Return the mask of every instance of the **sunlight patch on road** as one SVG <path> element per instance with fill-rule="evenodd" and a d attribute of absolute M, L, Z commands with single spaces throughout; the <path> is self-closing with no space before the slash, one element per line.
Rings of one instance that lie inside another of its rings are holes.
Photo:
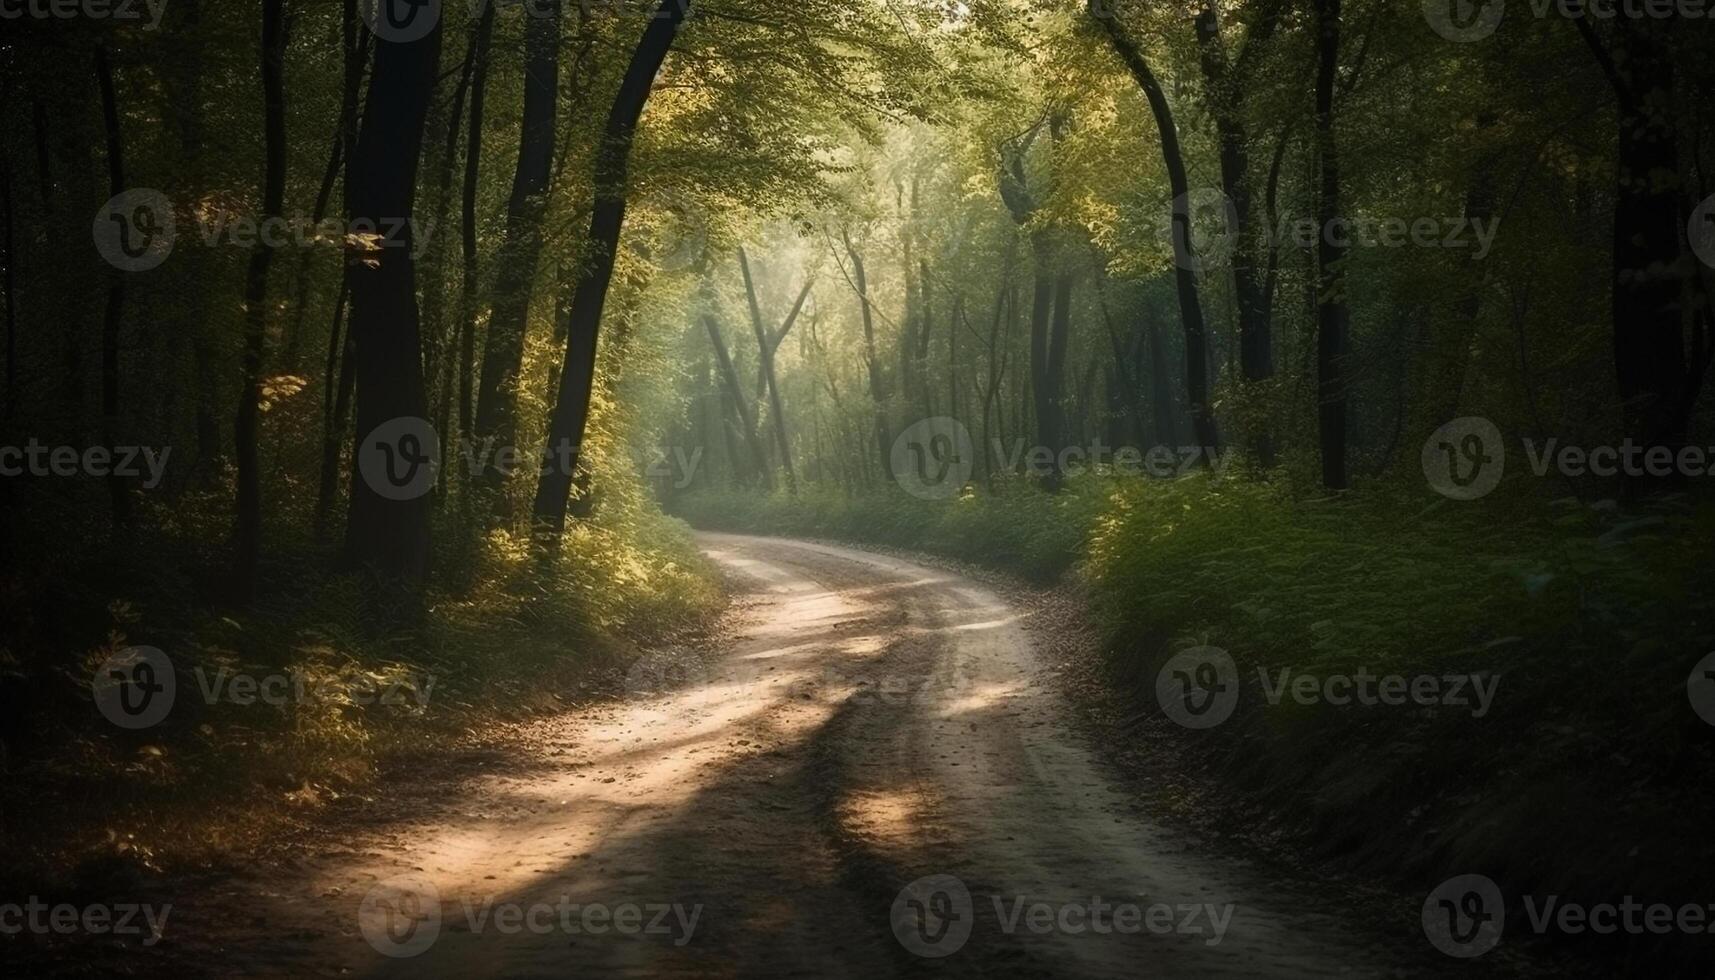
<path fill-rule="evenodd" d="M 1022 679 L 1003 682 L 975 683 L 969 690 L 943 704 L 936 713 L 938 717 L 947 718 L 990 710 L 1003 705 L 1027 691 L 1029 685 Z"/>
<path fill-rule="evenodd" d="M 854 791 L 841 800 L 838 807 L 838 815 L 842 828 L 855 836 L 882 843 L 907 843 L 920 836 L 930 814 L 932 796 L 922 784 L 914 783 L 884 790 Z"/>

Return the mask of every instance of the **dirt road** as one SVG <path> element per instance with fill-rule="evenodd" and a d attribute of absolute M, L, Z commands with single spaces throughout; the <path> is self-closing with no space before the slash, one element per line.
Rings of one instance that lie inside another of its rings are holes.
<path fill-rule="evenodd" d="M 631 696 L 531 725 L 522 758 L 453 786 L 397 799 L 364 830 L 287 868 L 207 885 L 167 926 L 218 974 L 447 977 L 689 976 L 876 977 L 925 973 L 1095 977 L 1404 976 L 1435 968 L 1414 929 L 1387 935 L 1359 926 L 1316 893 L 1232 859 L 1201 853 L 1153 822 L 1073 724 L 1015 609 L 969 579 L 884 556 L 818 544 L 709 534 L 704 549 L 730 572 L 737 592 L 728 642 L 710 659 L 674 651 L 644 659 L 628 681 Z"/>

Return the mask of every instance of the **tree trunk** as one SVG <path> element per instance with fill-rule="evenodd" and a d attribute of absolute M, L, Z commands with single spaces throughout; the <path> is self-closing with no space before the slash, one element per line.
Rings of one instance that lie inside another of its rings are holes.
<path fill-rule="evenodd" d="M 593 179 L 594 205 L 583 267 L 574 294 L 571 326 L 559 388 L 549 426 L 548 448 L 558 465 L 543 468 L 534 505 L 534 516 L 539 528 L 557 544 L 563 526 L 570 487 L 588 419 L 600 327 L 626 209 L 626 184 L 632 140 L 655 80 L 689 8 L 682 0 L 662 0 L 633 54 L 620 84 L 596 154 Z"/>
<path fill-rule="evenodd" d="M 119 344 L 126 294 L 126 272 L 112 270 L 102 333 L 101 389 L 103 440 L 113 454 L 120 424 L 119 407 Z M 95 56 L 105 133 L 110 192 L 114 197 L 125 191 L 123 147 L 112 66 L 105 48 L 97 46 Z M 130 525 L 132 511 L 131 492 L 124 478 L 114 471 L 108 478 L 112 518 L 116 529 Z"/>
<path fill-rule="evenodd" d="M 1197 16 L 1196 29 L 1201 55 L 1200 63 L 1207 86 L 1220 148 L 1219 157 L 1223 192 L 1231 206 L 1235 226 L 1228 231 L 1232 242 L 1231 265 L 1238 315 L 1240 375 L 1248 386 L 1271 379 L 1274 373 L 1270 311 L 1258 263 L 1257 244 L 1253 235 L 1253 203 L 1248 176 L 1248 141 L 1240 110 L 1240 80 L 1230 77 L 1215 7 L 1212 2 Z M 1272 437 L 1265 419 L 1250 420 L 1249 445 L 1259 464 L 1267 469 L 1275 463 Z M 1246 41 L 1247 52 L 1272 35 L 1277 18 L 1266 13 Z"/>
<path fill-rule="evenodd" d="M 4 290 L 6 345 L 6 389 L 2 419 L 8 423 L 15 414 L 18 400 L 16 292 L 15 205 L 11 159 L 8 153 L 0 158 L 0 201 L 5 207 L 5 218 L 0 233 L 0 263 L 4 268 Z"/>
<path fill-rule="evenodd" d="M 382 426 L 399 419 L 426 421 L 428 406 L 422 377 L 420 328 L 410 224 L 389 224 L 380 219 L 412 215 L 428 103 L 436 80 L 442 38 L 439 19 L 423 38 L 410 42 L 383 42 L 377 48 L 369 94 L 350 174 L 352 222 L 367 221 L 388 233 L 377 249 L 357 255 L 351 265 L 351 326 L 355 364 L 357 449 L 353 463 L 352 495 L 345 548 L 350 564 L 367 568 L 385 581 L 411 588 L 422 584 L 428 569 L 430 501 L 426 494 L 402 499 L 384 493 L 361 477 L 365 453 L 383 453 L 383 445 L 369 442 Z"/>
<path fill-rule="evenodd" d="M 348 281 L 342 281 L 333 316 L 325 374 L 327 385 L 324 395 L 324 415 L 322 453 L 315 521 L 317 539 L 326 539 L 334 505 L 341 452 L 347 426 L 354 383 L 354 348 L 347 315 L 349 296 Z M 347 323 L 342 340 L 341 322 Z"/>
<path fill-rule="evenodd" d="M 266 346 L 268 272 L 275 250 L 264 240 L 257 241 L 250 259 L 245 288 L 245 341 L 234 446 L 237 472 L 234 587 L 241 600 L 249 601 L 255 591 L 262 522 L 258 452 L 261 388 Z M 265 166 L 262 184 L 262 222 L 281 216 L 284 202 L 287 141 L 283 69 L 286 40 L 284 0 L 263 0 L 260 69 L 264 99 Z"/>
<path fill-rule="evenodd" d="M 1319 443 L 1324 487 L 1331 490 L 1346 490 L 1349 485 L 1347 457 L 1347 392 L 1344 374 L 1349 330 L 1349 312 L 1345 295 L 1344 266 L 1346 247 L 1333 243 L 1328 232 L 1340 214 L 1340 175 L 1334 125 L 1333 104 L 1340 36 L 1341 0 L 1316 0 L 1315 8 L 1318 37 L 1318 70 L 1316 86 L 1316 123 L 1320 178 L 1317 210 L 1318 218 L 1317 279 L 1319 285 L 1317 309 L 1317 355 Z"/>
<path fill-rule="evenodd" d="M 1192 250 L 1188 178 L 1170 106 L 1150 66 L 1111 12 L 1098 12 L 1096 18 L 1108 36 L 1113 47 L 1146 96 L 1159 133 L 1163 157 L 1174 199 L 1172 220 L 1176 286 L 1186 346 L 1186 388 L 1194 435 L 1207 452 L 1199 455 L 1199 460 L 1207 466 L 1209 455 L 1220 446 L 1219 434 L 1208 398 L 1208 371 L 1204 320 L 1196 278 L 1196 257 Z"/>
<path fill-rule="evenodd" d="M 331 387 L 324 395 L 323 451 L 315 520 L 317 538 L 326 539 L 334 509 L 341 450 L 344 443 L 354 385 L 354 348 L 349 315 L 351 271 L 348 252 L 341 252 L 346 257 L 332 319 L 325 383 Z M 349 216 L 352 205 L 352 162 L 356 151 L 363 80 L 371 50 L 370 34 L 363 30 L 358 17 L 357 0 L 343 0 L 343 78 L 341 107 L 342 211 Z M 345 325 L 345 340 L 340 339 L 342 321 Z M 337 365 L 339 379 L 336 387 L 334 380 Z"/>
<path fill-rule="evenodd" d="M 790 330 L 809 292 L 810 286 L 806 284 L 781 330 L 772 336 L 764 326 L 746 251 L 740 246 L 739 260 L 753 326 L 759 349 L 759 363 L 766 387 L 777 445 L 789 493 L 796 495 L 797 482 L 791 458 L 790 445 L 774 361 L 778 346 Z"/>
<path fill-rule="evenodd" d="M 720 373 L 729 397 L 739 417 L 741 431 L 756 474 L 765 488 L 772 489 L 769 461 L 763 444 L 757 430 L 757 423 L 744 395 L 740 381 L 719 327 L 712 315 L 704 314 L 702 319 L 715 352 Z"/>
<path fill-rule="evenodd" d="M 1610 53 L 1584 18 L 1576 23 L 1618 99 L 1617 187 L 1613 233 L 1611 284 L 1614 358 L 1626 437 L 1646 449 L 1664 447 L 1676 455 L 1686 442 L 1689 419 L 1707 360 L 1687 364 L 1681 307 L 1684 287 L 1683 246 L 1685 231 L 1679 208 L 1680 186 L 1679 136 L 1673 121 L 1675 79 L 1671 53 L 1653 25 L 1614 21 L 1616 52 Z M 1637 495 L 1644 480 L 1629 479 L 1627 493 Z"/>
<path fill-rule="evenodd" d="M 470 43 L 473 63 L 461 207 L 462 276 L 458 333 L 458 406 L 459 434 L 454 443 L 461 453 L 467 449 L 481 451 L 467 443 L 475 436 L 475 340 L 479 263 L 476 216 L 486 96 L 486 88 L 496 10 L 495 3 L 485 3 L 482 14 L 474 28 Z M 468 526 L 472 504 L 469 470 L 465 470 L 460 489 L 461 521 Z"/>
<path fill-rule="evenodd" d="M 881 472 L 888 473 L 891 467 L 891 435 L 886 411 L 887 389 L 878 355 L 865 267 L 862 258 L 846 236 L 844 242 L 853 267 L 854 285 L 859 297 L 864 337 L 868 384 L 874 411 L 874 427 Z"/>
<path fill-rule="evenodd" d="M 559 78 L 560 0 L 540 0 L 526 5 L 528 54 L 519 153 L 509 202 L 506 232 L 497 255 L 491 314 L 483 352 L 476 418 L 477 438 L 496 449 L 516 446 L 518 387 L 536 271 L 542 247 L 542 229 L 554 157 L 556 113 Z M 479 482 L 489 492 L 500 493 L 507 475 L 498 467 L 484 465 Z M 504 494 L 493 502 L 499 508 L 489 516 L 505 520 L 507 508 Z"/>

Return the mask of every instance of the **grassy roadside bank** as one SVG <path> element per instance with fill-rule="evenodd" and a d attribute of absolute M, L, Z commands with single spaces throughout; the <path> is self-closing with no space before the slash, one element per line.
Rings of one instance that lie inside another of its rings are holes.
<path fill-rule="evenodd" d="M 1187 819 L 1237 821 L 1254 838 L 1284 837 L 1317 856 L 1423 893 L 1456 874 L 1484 874 L 1508 898 L 1509 936 L 1530 929 L 1523 897 L 1585 903 L 1708 904 L 1710 772 L 1715 770 L 1715 733 L 1687 703 L 1686 675 L 1715 644 L 1715 586 L 1706 577 L 1714 518 L 1708 509 L 1666 504 L 1643 514 L 1597 505 L 1507 498 L 1427 505 L 1421 495 L 1377 495 L 1342 501 L 1295 501 L 1256 484 L 1080 480 L 1049 507 L 1006 497 L 930 502 L 892 494 L 870 498 L 693 496 L 675 509 L 695 525 L 725 530 L 812 535 L 906 547 L 1046 580 L 1075 565 L 1086 583 L 1105 636 L 1105 673 L 1138 710 L 1134 726 L 1116 737 L 1148 740 L 1170 773 L 1166 803 Z M 1210 728 L 1189 729 L 1167 717 L 1155 686 L 1170 657 L 1214 648 L 1230 658 L 1235 691 L 1230 716 Z M 1685 967 L 1710 957 L 1709 935 L 1611 937 L 1584 933 L 1567 943 L 1640 963 Z M 1381 703 L 1383 677 L 1421 685 L 1426 703 Z M 1373 693 L 1367 704 L 1352 695 L 1362 683 Z"/>
<path fill-rule="evenodd" d="M 245 855 L 344 796 L 385 795 L 387 779 L 481 736 L 488 728 L 616 692 L 638 648 L 699 627 L 723 603 L 717 579 L 681 523 L 627 499 L 568 535 L 554 574 L 543 575 L 524 542 L 496 534 L 477 542 L 460 561 L 444 561 L 416 616 L 382 608 L 358 575 L 333 574 L 330 547 L 306 536 L 280 536 L 267 549 L 268 601 L 242 610 L 209 600 L 221 582 L 193 571 L 221 567 L 220 555 L 201 543 L 220 541 L 224 505 L 212 496 L 150 517 L 148 537 L 117 548 L 38 542 L 30 580 L 8 575 L 0 594 L 0 754 L 0 839 L 6 847 L 0 882 L 42 894 L 113 893 L 160 872 L 187 872 Z M 105 718 L 91 684 L 109 657 L 134 646 L 157 648 L 172 664 L 171 709 L 156 723 L 131 730 Z"/>

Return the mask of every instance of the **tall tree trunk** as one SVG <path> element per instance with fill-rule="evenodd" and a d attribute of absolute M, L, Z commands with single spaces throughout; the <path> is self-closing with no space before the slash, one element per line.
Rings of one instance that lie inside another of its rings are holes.
<path fill-rule="evenodd" d="M 1319 171 L 1318 216 L 1317 279 L 1318 283 L 1317 326 L 1318 428 L 1324 487 L 1331 490 L 1346 490 L 1349 485 L 1347 457 L 1347 387 L 1344 374 L 1349 330 L 1349 313 L 1345 293 L 1345 247 L 1334 243 L 1327 232 L 1340 215 L 1340 177 L 1333 109 L 1340 36 L 1341 0 L 1314 0 L 1318 35 L 1318 68 L 1315 99 Z"/>
<path fill-rule="evenodd" d="M 119 343 L 126 296 L 125 271 L 112 270 L 102 333 L 101 391 L 103 440 L 111 455 L 117 442 L 119 422 Z M 122 138 L 115 93 L 114 73 L 105 47 L 97 46 L 95 56 L 105 133 L 110 192 L 114 197 L 125 191 L 125 175 Z M 130 524 L 132 511 L 131 492 L 124 478 L 114 471 L 107 479 L 114 527 L 123 528 Z"/>
<path fill-rule="evenodd" d="M 183 0 L 175 9 L 181 12 L 174 34 L 182 45 L 174 60 L 173 70 L 164 73 L 163 79 L 172 102 L 178 107 L 179 191 L 187 200 L 201 200 L 205 192 L 202 156 L 206 151 L 203 82 L 206 61 L 204 53 L 208 41 L 202 18 L 202 0 Z M 220 373 L 206 291 L 193 288 L 186 293 L 182 330 L 189 338 L 192 354 L 193 424 L 197 449 L 196 469 L 201 480 L 212 481 L 216 476 L 214 464 L 222 453 Z M 181 249 L 189 243 L 179 242 Z"/>
<path fill-rule="evenodd" d="M 1199 444 L 1211 451 L 1198 456 L 1204 465 L 1221 443 L 1208 395 L 1209 380 L 1204 320 L 1196 276 L 1197 262 L 1192 247 L 1188 177 L 1170 106 L 1152 70 L 1136 44 L 1128 37 L 1112 11 L 1097 11 L 1096 17 L 1125 66 L 1146 96 L 1159 133 L 1163 158 L 1174 200 L 1172 219 L 1175 280 L 1186 347 L 1186 392 L 1194 432 Z"/>
<path fill-rule="evenodd" d="M 737 373 L 717 322 L 711 314 L 703 314 L 702 319 L 714 349 L 721 378 L 739 418 L 742 434 L 756 474 L 765 488 L 772 489 L 769 462 L 765 448 L 758 433 L 756 420 L 750 409 Z"/>
<path fill-rule="evenodd" d="M 558 465 L 544 468 L 533 507 L 535 521 L 556 545 L 563 529 L 570 487 L 588 420 L 600 326 L 613 271 L 626 208 L 626 186 L 632 139 L 657 76 L 689 8 L 682 0 L 661 0 L 629 63 L 613 103 L 595 158 L 593 179 L 594 203 L 585 261 L 574 294 L 571 328 L 559 387 L 549 425 L 548 449 Z"/>
<path fill-rule="evenodd" d="M 1679 136 L 1672 115 L 1676 103 L 1674 65 L 1659 24 L 1613 21 L 1614 50 L 1610 52 L 1584 17 L 1575 19 L 1576 24 L 1615 92 L 1618 105 L 1617 188 L 1614 215 L 1611 280 L 1614 359 L 1626 437 L 1649 450 L 1661 446 L 1676 454 L 1685 444 L 1694 395 L 1700 388 L 1707 359 L 1687 363 L 1682 313 L 1685 267 L 1682 261 L 1685 231 L 1680 212 Z M 1631 479 L 1626 492 L 1635 495 L 1642 489 L 1642 479 Z"/>
<path fill-rule="evenodd" d="M 385 42 L 378 44 L 367 103 L 351 168 L 351 220 L 365 221 L 390 232 L 377 249 L 361 254 L 351 266 L 351 329 L 354 340 L 357 450 L 354 454 L 351 507 L 347 525 L 346 552 L 350 564 L 369 569 L 384 580 L 413 588 L 424 580 L 428 568 L 430 501 L 426 494 L 403 499 L 384 493 L 361 477 L 365 454 L 381 454 L 384 446 L 371 443 L 383 426 L 398 419 L 426 421 L 428 408 L 421 367 L 421 343 L 410 223 L 390 226 L 378 219 L 412 215 L 428 104 L 437 74 L 443 34 L 439 19 L 423 38 L 409 42 Z"/>
<path fill-rule="evenodd" d="M 332 386 L 324 395 L 323 451 L 316 509 L 315 527 L 318 538 L 326 539 L 334 510 L 341 450 L 344 443 L 355 380 L 354 347 L 349 314 L 351 271 L 349 252 L 343 252 L 341 279 L 332 319 L 325 383 Z M 340 132 L 342 169 L 342 213 L 352 214 L 352 171 L 359 129 L 363 77 L 369 62 L 372 36 L 363 29 L 358 15 L 357 0 L 344 0 L 342 18 L 343 73 Z M 339 339 L 342 321 L 345 325 L 345 340 Z M 336 367 L 339 380 L 335 387 Z"/>
<path fill-rule="evenodd" d="M 483 352 L 476 418 L 477 437 L 497 448 L 516 446 L 518 387 L 536 270 L 542 246 L 542 227 L 553 164 L 559 72 L 560 0 L 539 0 L 527 6 L 526 44 L 528 53 L 520 147 L 509 203 L 505 236 L 497 254 L 491 314 Z M 498 494 L 507 476 L 497 466 L 482 467 L 481 486 Z M 490 516 L 506 519 L 506 497 L 502 495 L 492 502 L 497 508 Z"/>
<path fill-rule="evenodd" d="M 5 214 L 4 223 L 0 230 L 0 262 L 4 269 L 4 295 L 6 342 L 6 363 L 4 407 L 0 419 L 9 422 L 16 412 L 18 399 L 16 291 L 15 215 L 16 205 L 14 196 L 13 175 L 10 153 L 0 156 L 0 203 L 4 204 Z"/>
<path fill-rule="evenodd" d="M 888 394 L 877 348 L 865 266 L 862 258 L 848 237 L 844 237 L 844 244 L 853 267 L 854 285 L 859 298 L 864 337 L 868 384 L 874 411 L 874 428 L 881 471 L 888 474 L 891 467 L 891 446 L 892 438 L 889 428 L 886 405 Z"/>
<path fill-rule="evenodd" d="M 456 345 L 457 325 L 449 329 L 447 289 L 442 277 L 447 263 L 446 237 L 439 232 L 448 225 L 453 181 L 465 108 L 475 61 L 475 50 L 467 48 L 444 126 L 444 140 L 435 166 L 434 201 L 430 229 L 434 237 L 424 252 L 424 264 L 430 269 L 431 283 L 424 291 L 423 314 L 425 351 L 424 374 L 431 387 L 431 397 L 438 397 L 437 428 L 445 458 L 449 434 L 444 415 L 450 413 L 451 403 L 444 380 L 451 381 L 448 365 L 456 364 L 456 349 L 449 352 L 449 346 Z"/>
<path fill-rule="evenodd" d="M 341 453 L 349 420 L 350 405 L 354 384 L 354 348 L 347 315 L 349 296 L 349 280 L 342 280 L 333 316 L 325 373 L 327 380 L 324 396 L 324 411 L 322 453 L 314 527 L 319 540 L 327 537 L 335 500 Z M 342 337 L 342 321 L 347 326 Z"/>
<path fill-rule="evenodd" d="M 348 49 L 344 55 L 347 63 L 342 91 L 340 118 L 318 191 L 311 220 L 312 225 L 319 226 L 331 208 L 333 190 L 347 164 L 351 150 L 363 65 L 367 60 L 372 34 L 355 31 L 357 17 L 354 5 L 348 3 L 342 33 L 345 45 L 356 45 L 355 51 Z M 309 273 L 314 250 L 305 248 L 300 254 L 296 269 L 292 321 L 285 333 L 284 368 L 294 373 L 299 366 L 303 341 L 302 331 L 308 310 Z M 355 57 L 355 72 L 351 63 Z"/>
<path fill-rule="evenodd" d="M 1153 311 L 1146 309 L 1144 326 L 1150 361 L 1151 412 L 1157 446 L 1175 448 L 1178 441 L 1178 431 L 1174 416 L 1174 407 L 1166 347 Z"/>
<path fill-rule="evenodd" d="M 262 235 L 251 255 L 245 288 L 245 337 L 238 412 L 235 427 L 235 457 L 237 465 L 234 588 L 242 600 L 254 597 L 262 520 L 258 451 L 261 389 L 266 345 L 268 274 L 274 251 Z M 260 66 L 264 103 L 265 163 L 262 185 L 262 222 L 279 217 L 283 212 L 287 144 L 283 69 L 286 40 L 284 0 L 263 0 Z"/>
<path fill-rule="evenodd" d="M 477 206 L 488 72 L 497 4 L 485 3 L 470 42 L 473 64 L 461 207 L 462 276 L 458 333 L 458 406 L 459 434 L 454 443 L 463 451 L 475 435 L 475 342 L 479 263 L 477 232 Z M 468 468 L 460 490 L 461 521 L 468 526 L 473 506 Z M 472 451 L 482 451 L 477 447 L 471 446 Z"/>
<path fill-rule="evenodd" d="M 766 387 L 775 436 L 788 491 L 796 496 L 797 482 L 791 458 L 790 445 L 774 361 L 778 346 L 790 329 L 811 287 L 807 283 L 784 327 L 773 337 L 764 325 L 747 255 L 742 245 L 739 249 L 739 260 L 754 331 L 759 350 L 759 363 Z"/>
<path fill-rule="evenodd" d="M 1220 148 L 1219 158 L 1223 191 L 1231 206 L 1235 226 L 1229 230 L 1232 243 L 1231 266 L 1238 314 L 1240 374 L 1246 385 L 1255 385 L 1274 377 L 1270 310 L 1258 261 L 1257 244 L 1253 235 L 1253 198 L 1248 177 L 1249 160 L 1247 135 L 1240 111 L 1240 80 L 1230 76 L 1215 5 L 1211 0 L 1195 21 L 1201 55 L 1200 62 L 1207 86 Z M 1250 449 L 1262 467 L 1272 467 L 1274 460 L 1273 440 L 1265 418 L 1248 421 Z M 1278 17 L 1266 11 L 1246 41 L 1247 52 L 1272 35 Z M 1260 406 L 1246 406 L 1255 412 Z"/>

